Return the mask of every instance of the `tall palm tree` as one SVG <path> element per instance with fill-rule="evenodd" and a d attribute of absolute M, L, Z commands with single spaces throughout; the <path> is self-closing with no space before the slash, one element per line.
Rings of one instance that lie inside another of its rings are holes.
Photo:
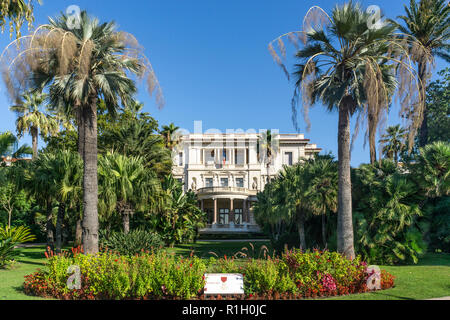
<path fill-rule="evenodd" d="M 33 159 L 36 159 L 38 152 L 38 138 L 39 132 L 43 135 L 49 134 L 53 135 L 58 131 L 59 127 L 57 120 L 41 111 L 41 107 L 48 95 L 38 92 L 29 92 L 23 95 L 23 100 L 19 104 L 11 106 L 10 110 L 14 111 L 18 116 L 16 123 L 16 128 L 19 139 L 22 137 L 24 133 L 29 132 L 32 138 Z"/>
<path fill-rule="evenodd" d="M 304 30 L 290 33 L 279 37 L 269 44 L 269 49 L 276 62 L 281 66 L 289 77 L 283 62 L 285 55 L 285 47 L 282 39 L 287 38 L 296 44 L 301 40 L 304 46 L 297 51 L 296 56 L 300 61 L 294 74 L 296 84 L 292 104 L 294 111 L 301 95 L 304 114 L 307 115 L 308 107 L 320 101 L 330 111 L 337 110 L 339 115 L 338 128 L 338 169 L 339 179 L 338 202 L 338 251 L 350 258 L 355 257 L 352 216 L 352 203 L 350 169 L 350 118 L 354 113 L 378 109 L 389 104 L 389 87 L 396 85 L 387 81 L 384 69 L 380 65 L 393 65 L 392 69 L 397 71 L 400 89 L 408 84 L 410 88 L 416 79 L 411 64 L 407 59 L 407 51 L 394 34 L 395 26 L 387 23 L 375 28 L 369 24 L 370 16 L 361 6 L 351 2 L 335 7 L 330 16 L 317 6 L 309 10 L 304 21 Z M 419 100 L 412 90 L 404 90 L 399 92 L 403 96 L 402 102 L 409 105 L 413 102 L 423 103 L 423 97 Z M 282 58 L 277 53 L 274 48 L 274 43 L 278 43 Z"/>
<path fill-rule="evenodd" d="M 386 134 L 382 135 L 382 140 L 381 138 L 380 143 L 384 144 L 383 150 L 383 154 L 388 158 L 395 161 L 396 164 L 398 164 L 398 157 L 399 153 L 406 147 L 404 143 L 407 135 L 406 130 L 400 127 L 400 124 L 395 126 L 391 126 L 386 129 Z"/>
<path fill-rule="evenodd" d="M 165 141 L 166 147 L 170 149 L 172 151 L 179 142 L 179 137 L 177 136 L 177 132 L 180 128 L 179 127 L 174 125 L 174 123 L 170 123 L 169 125 L 163 125 L 162 127 L 161 134 L 163 137 Z"/>
<path fill-rule="evenodd" d="M 450 37 L 450 6 L 447 0 L 421 0 L 417 2 L 414 0 L 410 0 L 410 7 L 404 6 L 406 14 L 396 17 L 403 22 L 403 25 L 396 23 L 399 30 L 406 35 L 415 38 L 410 47 L 411 55 L 417 64 L 418 68 L 418 75 L 420 79 L 420 88 L 424 93 L 426 92 L 427 82 L 431 76 L 431 68 L 434 63 L 434 56 L 439 57 L 450 63 L 450 45 L 449 41 Z M 428 141 L 428 135 L 427 114 L 426 105 L 424 104 L 421 114 L 423 119 L 421 123 L 419 141 L 420 146 L 423 147 Z"/>
<path fill-rule="evenodd" d="M 271 130 L 266 130 L 261 133 L 259 139 L 259 149 L 261 161 L 265 161 L 267 172 L 267 183 L 271 182 L 270 181 L 270 167 L 272 164 L 273 158 L 278 151 L 278 137 L 275 133 L 274 135 Z"/>
<path fill-rule="evenodd" d="M 49 24 L 40 26 L 31 36 L 21 38 L 7 46 L 2 58 L 7 66 L 3 71 L 3 77 L 12 96 L 16 97 L 21 88 L 48 89 L 51 105 L 64 109 L 67 114 L 75 115 L 78 127 L 79 150 L 84 163 L 83 186 L 83 242 L 85 253 L 98 253 L 98 207 L 97 154 L 97 101 L 101 97 L 110 113 L 114 114 L 121 103 L 125 107 L 131 103 L 136 92 L 136 84 L 129 76 L 136 75 L 140 78 L 146 77 L 149 93 L 156 91 L 156 99 L 161 107 L 163 103 L 162 93 L 150 63 L 143 53 L 142 48 L 133 36 L 125 32 L 117 31 L 115 22 L 103 23 L 81 11 L 79 28 L 74 28 L 65 15 L 49 20 Z"/>

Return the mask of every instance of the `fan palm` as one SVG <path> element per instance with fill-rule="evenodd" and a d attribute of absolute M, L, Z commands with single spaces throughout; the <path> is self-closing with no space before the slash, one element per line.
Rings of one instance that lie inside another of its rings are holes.
<path fill-rule="evenodd" d="M 121 104 L 125 106 L 131 104 L 136 90 L 135 82 L 129 76 L 146 77 L 149 93 L 157 91 L 157 102 L 162 106 L 162 93 L 150 63 L 143 53 L 142 48 L 131 34 L 117 31 L 115 23 L 100 23 L 98 19 L 90 16 L 83 10 L 80 15 L 80 23 L 78 28 L 73 28 L 67 16 L 63 15 L 50 20 L 49 24 L 38 27 L 32 35 L 20 38 L 9 45 L 2 56 L 3 61 L 6 66 L 2 72 L 10 93 L 15 98 L 22 88 L 48 90 L 51 105 L 60 108 L 77 119 L 79 148 L 84 163 L 83 186 L 83 242 L 85 253 L 98 253 L 98 208 L 97 155 L 97 101 L 101 97 L 110 113 L 114 114 Z"/>
<path fill-rule="evenodd" d="M 318 155 L 316 158 L 308 160 L 305 165 L 308 167 L 310 179 L 307 182 L 307 190 L 305 196 L 310 211 L 314 214 L 322 216 L 322 240 L 324 247 L 327 247 L 326 232 L 326 217 L 328 213 L 333 213 L 337 211 L 337 196 L 338 184 L 337 165 L 331 156 L 326 155 L 324 156 Z"/>
<path fill-rule="evenodd" d="M 142 157 L 145 168 L 150 168 L 156 172 L 161 177 L 166 174 L 170 173 L 172 162 L 169 149 L 164 146 L 164 141 L 162 137 L 153 133 L 146 122 L 140 120 L 126 121 L 119 129 L 106 132 L 102 138 L 102 141 L 111 141 L 101 146 L 101 151 L 105 152 L 113 150 L 125 156 Z"/>
<path fill-rule="evenodd" d="M 450 195 L 450 143 L 446 142 L 442 142 L 438 141 L 428 145 L 420 149 L 420 153 L 417 160 L 417 164 L 420 179 L 419 184 L 425 191 L 426 195 L 430 197 L 441 197 Z"/>
<path fill-rule="evenodd" d="M 396 86 L 394 75 L 389 75 L 390 70 L 396 70 L 400 88 L 398 92 L 402 105 L 423 104 L 423 96 L 411 89 L 416 81 L 415 75 L 405 47 L 394 33 L 395 27 L 387 23 L 374 28 L 369 25 L 370 14 L 365 12 L 358 3 L 354 5 L 351 1 L 341 6 L 335 6 L 330 17 L 321 9 L 317 7 L 311 8 L 304 20 L 304 31 L 292 32 L 278 38 L 269 45 L 269 49 L 276 62 L 287 72 L 282 60 L 274 49 L 273 42 L 278 43 L 283 58 L 285 54 L 285 47 L 282 39 L 287 37 L 298 46 L 299 37 L 304 46 L 295 53 L 300 62 L 296 67 L 295 77 L 296 83 L 292 105 L 294 112 L 301 94 L 305 119 L 308 123 L 307 112 L 310 105 L 320 102 L 330 111 L 337 110 L 339 115 L 338 130 L 338 169 L 339 179 L 338 202 L 338 251 L 351 258 L 355 257 L 352 217 L 352 206 L 350 168 L 350 118 L 354 113 L 366 114 L 370 111 L 385 108 L 389 105 L 392 94 L 392 88 Z"/>
<path fill-rule="evenodd" d="M 148 203 L 152 188 L 158 183 L 156 176 L 152 171 L 146 170 L 142 158 L 136 157 L 129 157 L 115 153 L 110 153 L 100 158 L 99 175 L 101 183 L 101 207 L 104 208 L 105 213 L 117 212 L 122 216 L 124 234 L 129 232 L 130 216 L 132 216 L 136 210 L 143 209 Z"/>
<path fill-rule="evenodd" d="M 18 116 L 16 122 L 16 126 L 18 137 L 21 138 L 25 132 L 30 132 L 32 139 L 33 159 L 37 158 L 38 148 L 38 140 L 39 130 L 42 135 L 52 134 L 53 135 L 59 130 L 58 122 L 52 117 L 42 112 L 40 108 L 47 96 L 45 94 L 37 92 L 30 92 L 23 95 L 23 101 L 16 105 L 10 107 L 10 110 L 14 111 Z"/>
<path fill-rule="evenodd" d="M 382 140 L 381 138 L 380 143 L 384 144 L 383 150 L 383 154 L 388 158 L 395 161 L 396 164 L 398 164 L 398 157 L 399 153 L 405 148 L 404 141 L 406 137 L 406 130 L 400 127 L 400 124 L 395 126 L 391 126 L 386 129 L 386 134 L 382 135 Z"/>
<path fill-rule="evenodd" d="M 431 75 L 431 68 L 434 63 L 434 56 L 437 56 L 450 63 L 450 45 L 449 41 L 450 37 L 450 6 L 447 0 L 420 0 L 418 3 L 414 0 L 410 0 L 409 8 L 405 6 L 406 15 L 396 17 L 403 22 L 403 25 L 396 23 L 398 29 L 406 35 L 415 39 L 410 46 L 411 55 L 417 64 L 418 68 L 418 75 L 420 79 L 420 88 L 425 94 L 428 81 Z M 423 105 L 421 126 L 420 131 L 419 142 L 422 147 L 428 142 L 428 135 L 427 114 L 426 105 Z"/>

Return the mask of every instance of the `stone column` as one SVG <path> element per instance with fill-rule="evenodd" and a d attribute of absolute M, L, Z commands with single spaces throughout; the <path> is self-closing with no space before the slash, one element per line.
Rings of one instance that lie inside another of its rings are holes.
<path fill-rule="evenodd" d="M 214 213 L 213 224 L 216 225 L 217 223 L 217 198 L 213 198 L 214 204 Z"/>
<path fill-rule="evenodd" d="M 230 198 L 230 204 L 229 221 L 230 226 L 231 224 L 234 225 L 234 199 L 232 198 Z"/>

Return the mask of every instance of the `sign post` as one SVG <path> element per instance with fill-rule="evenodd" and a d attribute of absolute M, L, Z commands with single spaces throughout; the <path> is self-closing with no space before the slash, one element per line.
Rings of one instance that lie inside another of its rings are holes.
<path fill-rule="evenodd" d="M 212 273 L 205 274 L 205 280 L 204 295 L 244 295 L 244 290 L 243 275 L 241 274 Z"/>

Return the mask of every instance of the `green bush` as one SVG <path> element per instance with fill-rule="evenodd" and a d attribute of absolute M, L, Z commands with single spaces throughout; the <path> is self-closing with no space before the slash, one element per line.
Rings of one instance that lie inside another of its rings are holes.
<path fill-rule="evenodd" d="M 140 253 L 142 250 L 147 251 L 159 249 L 159 248 L 164 246 L 164 243 L 162 239 L 157 233 L 145 231 L 146 230 L 137 229 L 133 230 L 126 234 L 122 232 L 114 232 L 108 235 L 102 234 L 100 236 L 100 245 L 103 249 L 107 249 L 111 251 L 115 252 L 121 255 L 134 255 Z"/>
<path fill-rule="evenodd" d="M 4 267 L 9 261 L 13 260 L 17 252 L 14 248 L 17 244 L 35 240 L 35 236 L 30 233 L 30 229 L 24 226 L 14 227 L 10 227 L 6 226 L 4 227 L 0 226 L 0 268 Z"/>
<path fill-rule="evenodd" d="M 206 267 L 202 260 L 196 257 L 188 258 L 177 257 L 162 251 L 151 253 L 143 253 L 133 256 L 122 256 L 109 252 L 102 252 L 95 256 L 91 255 L 76 254 L 71 257 L 67 255 L 56 255 L 49 258 L 48 263 L 48 271 L 42 273 L 34 278 L 42 278 L 43 273 L 46 280 L 45 285 L 47 291 L 43 294 L 60 298 L 69 298 L 76 299 L 90 297 L 100 299 L 168 298 L 179 298 L 188 299 L 198 295 L 204 286 L 203 276 Z M 83 286 L 80 290 L 68 289 L 67 282 L 69 275 L 66 270 L 73 265 L 79 267 Z M 31 277 L 25 284 L 26 292 L 37 292 Z"/>
<path fill-rule="evenodd" d="M 258 293 L 272 292 L 277 282 L 278 278 L 278 270 L 277 265 L 274 260 L 270 258 L 266 260 L 252 259 L 247 264 L 245 268 L 244 283 L 245 288 L 247 293 L 251 294 Z"/>

